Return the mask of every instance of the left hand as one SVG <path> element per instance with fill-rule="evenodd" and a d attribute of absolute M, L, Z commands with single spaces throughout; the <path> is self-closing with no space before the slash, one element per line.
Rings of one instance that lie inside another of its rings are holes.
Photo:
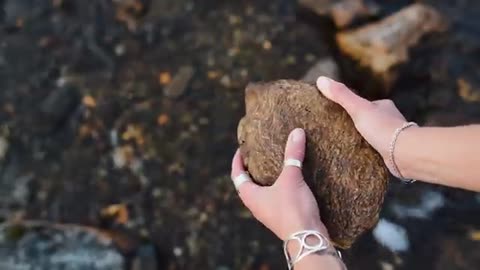
<path fill-rule="evenodd" d="M 250 181 L 246 181 L 238 187 L 239 195 L 243 203 L 252 213 L 255 218 L 262 223 L 274 233 L 282 240 L 287 239 L 292 234 L 302 230 L 316 230 L 328 238 L 328 233 L 326 228 L 320 219 L 320 215 L 318 206 L 313 194 L 303 178 L 302 172 L 300 168 L 293 166 L 285 166 L 279 177 L 272 186 L 264 187 L 258 185 Z M 306 137 L 304 130 L 297 128 L 290 133 L 285 150 L 285 160 L 290 159 L 296 159 L 303 163 L 305 152 Z M 238 149 L 233 159 L 231 177 L 234 179 L 246 171 L 245 170 L 240 152 Z"/>

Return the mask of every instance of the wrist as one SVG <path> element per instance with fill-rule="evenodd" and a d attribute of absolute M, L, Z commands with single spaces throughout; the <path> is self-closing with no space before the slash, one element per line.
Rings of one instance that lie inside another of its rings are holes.
<path fill-rule="evenodd" d="M 319 231 L 310 232 L 308 231 L 299 231 L 291 238 L 286 241 L 284 246 L 287 258 L 287 260 L 293 264 L 288 266 L 290 270 L 294 264 L 295 269 L 309 269 L 313 266 L 317 267 L 321 266 L 324 269 L 346 269 L 341 258 L 341 256 L 330 241 L 328 237 Z M 317 250 L 314 250 L 318 247 L 321 247 Z"/>
<path fill-rule="evenodd" d="M 417 126 L 413 126 L 409 128 L 402 131 L 397 140 L 395 150 L 395 162 L 398 169 L 403 176 L 408 179 L 416 179 L 413 166 L 415 162 L 412 162 L 413 158 L 412 153 L 419 150 L 413 150 L 415 143 L 418 139 L 424 128 Z"/>
<path fill-rule="evenodd" d="M 294 234 L 298 232 L 303 231 L 310 230 L 318 232 L 325 237 L 328 242 L 331 243 L 330 238 L 328 232 L 326 228 L 321 221 L 313 223 L 309 226 L 302 226 L 295 230 L 290 232 L 286 237 L 284 237 L 283 241 L 285 241 L 289 238 Z M 288 250 L 289 254 L 297 254 L 300 247 L 300 243 L 296 241 L 292 241 L 287 247 L 287 252 Z M 310 239 L 306 239 L 308 244 L 312 244 Z"/>
<path fill-rule="evenodd" d="M 298 225 L 290 227 L 290 229 L 286 230 L 286 233 L 282 235 L 281 240 L 284 241 L 290 237 L 291 235 L 300 231 L 311 230 L 319 232 L 323 235 L 330 241 L 330 237 L 327 229 L 320 219 L 316 220 L 312 220 L 309 222 L 304 222 L 300 225 Z"/>

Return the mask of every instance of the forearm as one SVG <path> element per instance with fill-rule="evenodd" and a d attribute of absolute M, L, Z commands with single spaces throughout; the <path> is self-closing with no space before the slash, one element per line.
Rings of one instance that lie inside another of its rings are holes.
<path fill-rule="evenodd" d="M 467 189 L 476 191 L 480 191 L 480 125 L 467 126 L 447 128 L 435 128 L 431 127 L 411 128 L 404 131 L 399 137 L 395 151 L 395 160 L 402 173 L 405 177 L 442 185 Z"/>

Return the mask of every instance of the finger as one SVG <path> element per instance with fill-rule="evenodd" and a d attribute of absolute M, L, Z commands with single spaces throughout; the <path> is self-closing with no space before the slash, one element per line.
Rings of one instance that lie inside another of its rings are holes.
<path fill-rule="evenodd" d="M 280 176 L 276 183 L 286 181 L 300 181 L 303 179 L 301 166 L 304 160 L 306 139 L 305 131 L 301 128 L 297 128 L 292 131 L 289 136 L 286 145 L 284 161 L 284 167 Z"/>
<path fill-rule="evenodd" d="M 232 162 L 231 178 L 233 179 L 237 176 L 246 171 L 245 170 L 245 169 L 242 157 L 239 149 L 238 148 L 234 155 Z"/>
<path fill-rule="evenodd" d="M 261 187 L 252 182 L 250 177 L 246 171 L 244 167 L 242 158 L 239 149 L 235 153 L 232 163 L 231 177 L 242 201 L 246 206 L 250 208 L 250 205 L 254 204 L 254 202 L 258 196 L 257 197 L 259 191 Z"/>
<path fill-rule="evenodd" d="M 317 86 L 324 96 L 338 104 L 342 106 L 353 119 L 357 118 L 360 112 L 366 109 L 373 104 L 369 101 L 357 95 L 353 92 L 347 87 L 343 84 L 335 81 L 326 77 L 321 76 L 317 80 Z"/>

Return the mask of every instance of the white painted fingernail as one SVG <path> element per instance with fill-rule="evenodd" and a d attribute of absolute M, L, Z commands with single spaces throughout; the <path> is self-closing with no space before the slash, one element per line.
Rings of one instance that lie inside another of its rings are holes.
<path fill-rule="evenodd" d="M 293 130 L 291 134 L 292 142 L 295 143 L 302 142 L 305 136 L 305 133 L 303 129 L 299 128 Z"/>
<path fill-rule="evenodd" d="M 317 79 L 317 88 L 323 93 L 329 93 L 330 89 L 330 82 L 331 80 L 329 78 L 322 76 Z"/>

